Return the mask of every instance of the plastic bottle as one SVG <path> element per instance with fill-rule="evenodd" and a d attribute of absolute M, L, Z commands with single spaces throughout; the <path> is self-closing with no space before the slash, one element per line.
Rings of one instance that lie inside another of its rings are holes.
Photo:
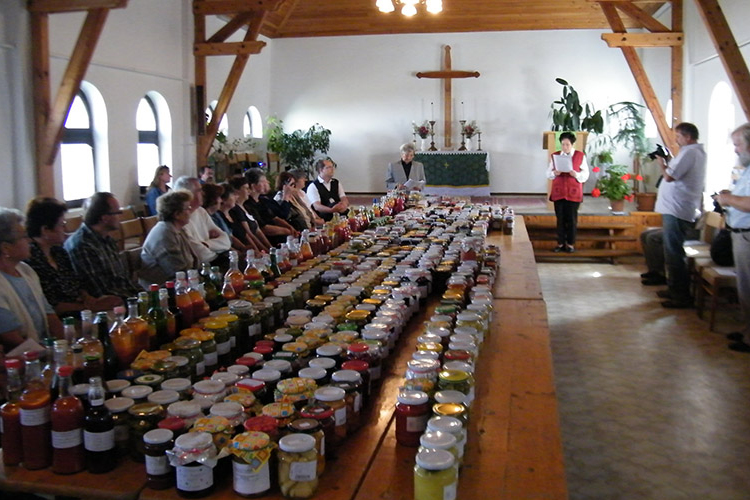
<path fill-rule="evenodd" d="M 50 413 L 51 407 L 50 392 L 42 379 L 38 353 L 32 351 L 28 351 L 24 354 L 26 362 L 26 384 L 19 401 L 21 430 L 24 452 L 23 462 L 25 467 L 30 470 L 42 469 L 51 465 L 52 454 Z"/>
<path fill-rule="evenodd" d="M 111 471 L 115 466 L 117 461 L 114 434 L 114 423 L 110 412 L 104 404 L 105 394 L 101 378 L 92 376 L 89 380 L 90 386 L 88 394 L 89 406 L 85 416 L 84 433 L 84 444 L 86 452 L 86 467 L 88 472 L 96 474 Z"/>
<path fill-rule="evenodd" d="M 127 369 L 137 356 L 140 351 L 138 343 L 133 331 L 124 320 L 125 309 L 122 305 L 114 308 L 115 319 L 109 330 L 109 338 L 116 354 L 118 370 L 123 369 Z"/>
<path fill-rule="evenodd" d="M 7 373 L 7 402 L 0 407 L 0 419 L 2 419 L 2 427 L 3 431 L 1 444 L 3 452 L 3 463 L 6 465 L 19 465 L 23 460 L 23 451 L 21 431 L 20 412 L 20 399 L 23 389 L 23 385 L 20 374 L 21 361 L 17 359 L 5 359 L 5 366 Z"/>
<path fill-rule="evenodd" d="M 85 468 L 85 452 L 83 441 L 84 410 L 81 401 L 70 393 L 72 382 L 73 366 L 59 366 L 57 372 L 59 383 L 59 396 L 52 405 L 51 418 L 51 424 L 52 432 L 51 437 L 53 451 L 52 460 L 52 472 L 59 474 L 70 474 L 78 472 Z"/>

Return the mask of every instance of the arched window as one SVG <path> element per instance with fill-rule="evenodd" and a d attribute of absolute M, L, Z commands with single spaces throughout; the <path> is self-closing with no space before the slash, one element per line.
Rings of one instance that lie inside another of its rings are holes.
<path fill-rule="evenodd" d="M 255 106 L 250 106 L 245 114 L 243 122 L 243 137 L 251 136 L 252 138 L 263 139 L 263 127 L 261 115 Z"/>
<path fill-rule="evenodd" d="M 211 120 L 218 101 L 212 101 L 209 105 L 205 112 L 206 116 L 206 124 L 210 123 Z M 220 122 L 218 132 L 222 133 L 228 137 L 228 121 L 225 113 Z"/>
<path fill-rule="evenodd" d="M 735 128 L 735 108 L 732 102 L 732 90 L 726 82 L 722 81 L 716 84 L 711 94 L 708 113 L 708 131 L 706 139 L 707 153 L 706 191 L 707 194 L 726 189 L 730 186 L 732 170 L 737 163 L 737 159 L 730 135 Z"/>
<path fill-rule="evenodd" d="M 148 186 L 152 180 L 156 168 L 160 165 L 166 165 L 171 166 L 172 161 L 171 144 L 171 119 L 168 106 L 163 97 L 158 92 L 149 92 L 140 100 L 136 115 L 136 127 L 138 131 L 137 161 L 138 169 L 138 182 L 140 186 Z"/>

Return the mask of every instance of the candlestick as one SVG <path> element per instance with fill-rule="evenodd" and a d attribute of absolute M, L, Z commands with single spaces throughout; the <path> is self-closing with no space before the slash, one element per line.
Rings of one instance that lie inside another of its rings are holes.
<path fill-rule="evenodd" d="M 431 145 L 429 149 L 429 151 L 437 151 L 437 148 L 435 147 L 434 138 L 434 130 L 435 120 L 431 120 L 429 121 L 430 127 Z"/>
<path fill-rule="evenodd" d="M 431 119 L 434 123 L 434 102 L 431 101 Z"/>
<path fill-rule="evenodd" d="M 478 132 L 477 137 L 478 135 L 478 151 L 482 151 L 481 146 L 481 132 Z"/>
<path fill-rule="evenodd" d="M 465 120 L 465 106 L 464 101 L 461 101 L 462 111 L 461 118 Z"/>
<path fill-rule="evenodd" d="M 461 151 L 465 151 L 467 150 L 465 140 L 466 136 L 465 135 L 464 128 L 466 121 L 466 120 L 461 119 L 463 120 L 459 120 L 459 121 L 461 128 L 461 135 L 462 139 L 460 148 L 457 150 Z"/>

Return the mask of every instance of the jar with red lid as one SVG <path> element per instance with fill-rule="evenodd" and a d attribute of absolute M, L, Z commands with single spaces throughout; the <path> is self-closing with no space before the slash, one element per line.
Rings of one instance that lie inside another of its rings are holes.
<path fill-rule="evenodd" d="M 158 428 L 170 430 L 176 438 L 188 431 L 188 426 L 185 421 L 181 418 L 177 417 L 167 417 L 159 422 L 157 425 Z"/>
<path fill-rule="evenodd" d="M 315 403 L 303 407 L 300 411 L 300 417 L 307 419 L 314 419 L 319 422 L 324 435 L 324 441 L 323 445 L 326 457 L 331 458 L 335 458 L 337 449 L 336 446 L 334 410 L 328 405 L 321 403 Z"/>
<path fill-rule="evenodd" d="M 268 404 L 263 402 L 263 401 L 268 399 L 266 385 L 264 381 L 252 378 L 245 378 L 240 380 L 234 385 L 238 393 L 252 393 L 261 404 Z"/>
<path fill-rule="evenodd" d="M 381 356 L 373 350 L 366 342 L 356 342 L 351 344 L 350 344 L 347 350 L 347 360 L 358 360 L 367 362 L 369 366 L 371 380 L 375 381 L 380 378 L 381 370 Z"/>
<path fill-rule="evenodd" d="M 362 402 L 363 406 L 369 403 L 372 393 L 372 388 L 373 384 L 370 372 L 370 366 L 368 362 L 361 360 L 350 360 L 352 361 L 347 361 L 342 364 L 342 370 L 350 370 L 359 373 L 361 378 Z"/>
<path fill-rule="evenodd" d="M 396 438 L 398 443 L 404 446 L 415 447 L 419 446 L 421 434 L 425 431 L 428 419 L 431 417 L 431 411 L 428 394 L 422 391 L 410 390 L 403 390 L 398 395 L 395 413 L 396 417 Z"/>
<path fill-rule="evenodd" d="M 351 370 L 340 370 L 333 373 L 331 386 L 339 387 L 345 390 L 346 394 L 345 400 L 347 405 L 347 432 L 351 434 L 362 426 L 361 417 L 362 397 L 361 378 L 358 373 Z"/>
<path fill-rule="evenodd" d="M 237 358 L 235 362 L 237 366 L 238 365 L 244 366 L 248 368 L 250 373 L 254 371 L 258 362 L 255 358 L 248 356 L 242 356 L 244 357 Z"/>
<path fill-rule="evenodd" d="M 253 352 L 261 354 L 266 361 L 270 360 L 274 352 L 273 346 L 265 345 L 257 345 L 261 342 L 259 341 L 253 349 Z"/>
<path fill-rule="evenodd" d="M 277 420 L 274 417 L 263 415 L 249 418 L 243 424 L 246 431 L 251 432 L 262 432 L 268 435 L 272 441 L 277 442 L 280 436 Z"/>

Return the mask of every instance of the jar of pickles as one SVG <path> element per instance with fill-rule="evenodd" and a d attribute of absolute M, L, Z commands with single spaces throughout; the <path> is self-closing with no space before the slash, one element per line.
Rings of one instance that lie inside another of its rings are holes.
<path fill-rule="evenodd" d="M 173 449 L 166 452 L 171 464 L 175 468 L 176 476 L 176 488 L 178 493 L 185 498 L 202 498 L 210 494 L 214 488 L 214 470 L 217 452 L 210 434 L 203 432 L 189 432 L 177 438 Z"/>
<path fill-rule="evenodd" d="M 232 359 L 237 356 L 241 352 L 245 352 L 245 350 L 239 350 L 238 339 L 240 336 L 240 326 L 239 317 L 234 314 L 223 314 L 215 316 L 216 321 L 224 321 L 227 325 L 229 336 L 231 357 Z M 244 336 L 248 336 L 246 332 Z M 217 346 L 217 350 L 219 350 L 218 345 Z"/>
<path fill-rule="evenodd" d="M 188 359 L 188 365 L 193 381 L 199 380 L 205 373 L 205 362 L 199 341 L 188 337 L 181 337 L 174 340 L 175 349 L 173 352 L 174 355 L 182 356 Z"/>
<path fill-rule="evenodd" d="M 176 378 L 189 379 L 191 376 L 191 369 L 189 363 L 189 359 L 184 356 L 173 355 L 166 358 L 162 361 L 168 362 L 173 362 L 176 366 Z M 167 377 L 170 379 L 175 377 Z"/>
<path fill-rule="evenodd" d="M 114 439 L 118 457 L 127 456 L 130 446 L 130 426 L 129 422 L 130 418 L 128 411 L 134 404 L 133 399 L 125 397 L 119 397 L 106 400 L 104 404 L 111 413 L 114 427 Z"/>
<path fill-rule="evenodd" d="M 337 448 L 346 439 L 347 433 L 347 411 L 346 394 L 345 390 L 339 387 L 327 386 L 315 390 L 315 400 L 329 407 L 333 410 L 334 422 L 333 445 Z"/>
<path fill-rule="evenodd" d="M 144 448 L 143 437 L 146 432 L 157 428 L 159 422 L 164 416 L 164 410 L 161 405 L 149 402 L 132 405 L 128 411 L 130 418 L 129 422 L 130 428 L 130 442 L 131 458 L 138 462 L 144 462 Z"/>
<path fill-rule="evenodd" d="M 206 331 L 213 334 L 213 340 L 215 344 L 215 350 L 217 357 L 217 363 L 222 366 L 227 366 L 231 360 L 231 343 L 228 323 L 211 317 L 211 321 L 207 321 L 203 325 Z M 201 339 L 201 347 L 204 352 L 204 358 L 206 355 L 208 345 L 204 343 L 205 341 Z M 211 366 L 211 362 L 207 362 L 207 368 Z"/>
<path fill-rule="evenodd" d="M 206 373 L 211 374 L 218 368 L 218 359 L 217 346 L 214 334 L 211 332 L 204 330 L 192 329 L 196 331 L 191 332 L 191 338 L 199 341 L 204 360 Z"/>
<path fill-rule="evenodd" d="M 260 319 L 255 310 L 251 302 L 240 300 L 233 300 L 228 303 L 230 313 L 238 317 L 238 327 L 237 348 L 239 352 L 246 352 L 254 347 L 255 343 L 261 336 Z"/>
<path fill-rule="evenodd" d="M 278 467 L 279 486 L 283 496 L 288 499 L 299 500 L 311 498 L 315 495 L 318 486 L 317 465 L 317 452 L 315 448 L 315 437 L 305 434 L 290 434 L 279 440 Z"/>
<path fill-rule="evenodd" d="M 463 371 L 443 369 L 439 374 L 438 385 L 438 390 L 453 390 L 458 391 L 466 395 L 469 400 L 473 400 L 474 379 L 470 373 Z"/>
<path fill-rule="evenodd" d="M 416 464 L 414 468 L 414 500 L 452 500 L 456 498 L 457 492 L 458 473 L 455 458 L 449 451 L 436 449 L 427 449 L 418 453 L 416 457 Z"/>
<path fill-rule="evenodd" d="M 268 435 L 262 432 L 253 431 L 239 434 L 233 438 L 226 450 L 232 457 L 233 481 L 233 489 L 236 494 L 248 498 L 253 498 L 265 495 L 271 489 L 271 480 L 270 461 L 275 444 Z"/>
<path fill-rule="evenodd" d="M 320 477 L 325 469 L 325 436 L 321 424 L 317 419 L 311 418 L 300 418 L 289 423 L 287 428 L 290 433 L 308 434 L 315 438 L 315 448 L 318 454 L 317 461 L 317 476 Z"/>

